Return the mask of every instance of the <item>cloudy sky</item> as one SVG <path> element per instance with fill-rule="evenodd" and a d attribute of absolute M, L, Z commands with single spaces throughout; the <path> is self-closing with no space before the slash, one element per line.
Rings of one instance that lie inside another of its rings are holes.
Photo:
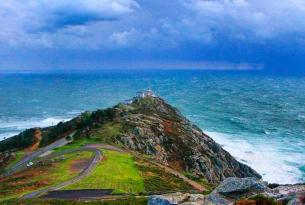
<path fill-rule="evenodd" d="M 305 71 L 305 0 L 280 0 L 274 1 L 256 0 L 103 0 L 6 0 L 0 2 L 0 70 L 88 69 L 151 68 L 186 68 L 209 69 L 261 69 L 273 71 Z"/>

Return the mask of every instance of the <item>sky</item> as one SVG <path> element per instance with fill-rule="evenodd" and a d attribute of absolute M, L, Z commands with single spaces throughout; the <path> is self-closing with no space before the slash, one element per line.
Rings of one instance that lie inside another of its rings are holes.
<path fill-rule="evenodd" d="M 0 2 L 0 70 L 34 70 L 107 69 L 147 69 L 151 68 L 178 69 L 250 70 L 265 70 L 275 72 L 305 72 L 305 0 L 279 0 L 275 1 L 257 0 L 141 0 L 6 0 Z"/>

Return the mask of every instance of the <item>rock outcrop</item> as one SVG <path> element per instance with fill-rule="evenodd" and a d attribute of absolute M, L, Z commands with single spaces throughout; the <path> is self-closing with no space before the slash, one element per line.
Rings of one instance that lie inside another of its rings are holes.
<path fill-rule="evenodd" d="M 259 174 L 249 167 L 239 162 L 235 159 L 217 143 L 189 121 L 175 108 L 166 103 L 163 99 L 155 97 L 148 97 L 135 100 L 132 104 L 125 106 L 115 106 L 116 117 L 114 120 L 130 128 L 120 135 L 115 143 L 123 144 L 126 148 L 154 156 L 157 161 L 173 168 L 179 171 L 187 172 L 199 177 L 203 177 L 213 184 L 217 184 L 224 179 L 228 177 L 253 177 L 260 178 Z"/>
<path fill-rule="evenodd" d="M 211 194 L 207 197 L 207 201 L 213 204 L 230 204 L 237 200 L 241 198 L 245 198 L 263 193 L 268 189 L 267 184 L 254 178 L 241 178 L 231 177 L 226 179 L 218 186 L 218 187 L 213 190 Z"/>
<path fill-rule="evenodd" d="M 267 183 L 257 179 L 253 178 L 240 178 L 232 177 L 226 179 L 216 188 L 208 195 L 193 194 L 181 193 L 176 193 L 164 195 L 157 195 L 149 197 L 148 205 L 178 205 L 176 204 L 183 205 L 189 204 L 192 205 L 234 205 L 232 204 L 241 205 L 255 205 L 259 204 L 270 205 L 305 205 L 305 184 L 287 185 L 283 185 L 273 188 L 269 188 Z"/>
<path fill-rule="evenodd" d="M 202 205 L 205 201 L 206 196 L 199 194 L 179 193 L 174 193 L 172 194 L 162 195 L 158 195 L 150 196 L 148 200 L 148 204 L 146 205 L 174 205 L 172 204 L 178 205 L 176 204 L 183 205 Z"/>
<path fill-rule="evenodd" d="M 251 177 L 260 178 L 259 174 L 245 164 L 240 163 L 211 138 L 204 133 L 195 125 L 188 120 L 175 108 L 168 104 L 162 99 L 158 97 L 145 97 L 143 98 L 135 98 L 132 103 L 126 104 L 121 103 L 111 108 L 84 113 L 78 117 L 66 122 L 62 122 L 55 126 L 40 129 L 41 133 L 41 138 L 40 147 L 48 145 L 56 140 L 76 131 L 74 139 L 88 138 L 97 143 L 101 143 L 116 144 L 137 152 L 153 156 L 156 161 L 172 168 L 180 172 L 186 173 L 196 178 L 204 178 L 211 184 L 216 185 L 227 177 Z M 35 129 L 30 129 L 12 138 L 0 143 L 0 147 L 4 150 L 10 147 L 17 148 L 23 148 L 33 146 L 35 139 Z"/>

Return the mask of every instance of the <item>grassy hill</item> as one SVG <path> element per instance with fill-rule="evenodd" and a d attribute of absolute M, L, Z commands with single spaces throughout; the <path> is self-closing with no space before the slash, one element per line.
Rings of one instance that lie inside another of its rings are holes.
<path fill-rule="evenodd" d="M 89 159 L 93 157 L 91 152 L 78 152 L 67 154 L 61 154 L 68 150 L 77 150 L 89 146 L 94 146 L 103 153 L 103 158 L 85 177 L 62 188 L 62 190 L 89 189 L 113 189 L 115 196 L 122 195 L 136 196 L 154 194 L 161 194 L 180 191 L 185 192 L 194 191 L 194 187 L 198 190 L 209 190 L 220 182 L 223 178 L 231 176 L 243 177 L 248 176 L 260 177 L 254 170 L 236 160 L 196 126 L 186 119 L 177 109 L 166 103 L 163 99 L 154 97 L 147 97 L 135 100 L 129 105 L 119 104 L 111 108 L 84 113 L 69 121 L 60 123 L 54 126 L 45 128 L 32 128 L 13 137 L 0 142 L 0 153 L 1 169 L 6 170 L 27 155 L 60 139 L 66 138 L 73 133 L 69 144 L 50 150 L 51 154 L 60 157 L 46 160 L 42 158 L 43 164 L 36 163 L 41 159 L 34 159 L 34 166 L 18 172 L 8 177 L 0 178 L 0 201 L 16 198 L 30 192 L 52 186 L 73 178 L 83 172 Z M 51 199 L 50 204 L 59 202 Z M 190 177 L 194 182 L 185 180 Z M 113 146 L 107 148 L 104 144 Z"/>

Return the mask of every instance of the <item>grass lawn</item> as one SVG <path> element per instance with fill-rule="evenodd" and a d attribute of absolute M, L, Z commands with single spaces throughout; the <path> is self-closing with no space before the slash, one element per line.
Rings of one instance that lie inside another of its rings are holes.
<path fill-rule="evenodd" d="M 19 197 L 27 193 L 56 184 L 63 182 L 72 178 L 76 176 L 80 171 L 73 169 L 73 165 L 78 162 L 83 161 L 87 161 L 92 157 L 92 152 L 85 151 L 83 152 L 66 154 L 64 157 L 60 157 L 52 161 L 45 162 L 44 164 L 36 165 L 32 167 L 6 178 L 0 179 L 0 202 L 4 200 Z"/>
<path fill-rule="evenodd" d="M 100 143 L 113 143 L 115 138 L 116 137 L 120 135 L 123 129 L 123 125 L 119 123 L 116 123 L 111 122 L 103 124 L 100 128 L 95 129 L 90 137 L 90 139 Z"/>
<path fill-rule="evenodd" d="M 113 189 L 119 193 L 130 193 L 137 194 L 144 191 L 144 184 L 143 180 L 138 171 L 133 159 L 133 156 L 127 153 L 122 153 L 114 151 L 106 150 L 102 150 L 104 158 L 90 175 L 78 182 L 74 184 L 64 188 L 65 189 Z"/>
<path fill-rule="evenodd" d="M 161 168 L 157 166 L 140 159 L 138 159 L 136 163 L 137 166 L 144 181 L 144 183 L 145 191 L 150 194 L 166 193 L 176 191 L 174 192 L 180 191 L 184 192 L 185 191 L 189 191 L 193 189 L 189 184 L 185 182 L 181 179 L 177 177 L 172 174 L 166 172 Z"/>
<path fill-rule="evenodd" d="M 79 148 L 85 146 L 85 145 L 95 143 L 95 141 L 85 138 L 84 138 L 77 140 L 67 144 L 67 145 L 53 149 L 53 153 L 61 152 L 67 150 Z"/>
<path fill-rule="evenodd" d="M 72 142 L 64 146 L 60 147 L 54 149 L 54 152 L 60 152 L 64 150 L 82 147 L 88 144 L 105 143 L 111 144 L 114 142 L 114 138 L 121 134 L 121 132 L 123 128 L 122 124 L 118 123 L 114 123 L 110 122 L 112 123 L 106 123 L 97 128 L 94 129 L 91 134 L 90 137 L 84 137 L 77 139 L 76 139 Z"/>

